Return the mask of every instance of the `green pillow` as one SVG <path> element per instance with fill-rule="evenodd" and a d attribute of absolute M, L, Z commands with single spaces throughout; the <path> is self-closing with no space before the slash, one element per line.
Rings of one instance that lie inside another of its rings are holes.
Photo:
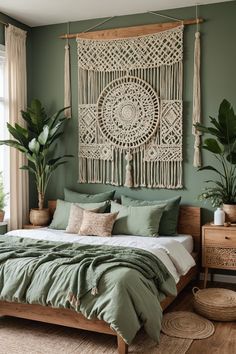
<path fill-rule="evenodd" d="M 148 201 L 133 199 L 129 197 L 125 196 L 121 196 L 121 201 L 122 205 L 127 206 L 144 206 L 157 205 L 166 204 L 165 210 L 164 211 L 162 215 L 159 227 L 159 233 L 160 235 L 169 236 L 173 236 L 177 234 L 177 229 L 179 210 L 179 205 L 181 200 L 181 196 L 175 197 L 170 199 L 157 201 Z"/>
<path fill-rule="evenodd" d="M 119 212 L 113 228 L 113 234 L 121 234 L 143 236 L 149 236 L 153 237 L 158 236 L 159 222 L 166 205 L 165 204 L 156 206 L 139 206 L 141 207 L 124 206 L 114 202 L 111 202 L 111 213 Z"/>
<path fill-rule="evenodd" d="M 84 194 L 64 188 L 64 193 L 65 201 L 77 203 L 97 203 L 104 202 L 108 200 L 112 200 L 114 196 L 115 192 L 115 190 L 110 191 L 102 193 L 96 194 Z"/>
<path fill-rule="evenodd" d="M 57 200 L 56 210 L 55 210 L 51 224 L 48 227 L 52 229 L 65 230 L 68 224 L 70 212 L 70 210 L 72 203 L 70 202 L 65 201 L 61 200 Z M 106 202 L 102 202 L 100 203 L 78 203 L 79 206 L 84 209 L 95 209 L 99 208 L 99 212 L 104 212 L 107 207 L 108 203 Z"/>

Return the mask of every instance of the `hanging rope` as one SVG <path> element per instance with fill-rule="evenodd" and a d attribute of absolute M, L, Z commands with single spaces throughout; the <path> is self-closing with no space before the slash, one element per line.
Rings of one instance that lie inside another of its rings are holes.
<path fill-rule="evenodd" d="M 194 151 L 193 166 L 196 167 L 201 167 L 201 163 L 202 163 L 200 147 L 201 145 L 201 132 L 198 131 L 194 126 L 194 124 L 202 122 L 201 121 L 201 96 L 200 73 L 200 39 L 199 24 L 197 20 L 197 30 L 195 34 L 194 60 L 194 65 L 193 88 L 193 112 L 192 116 L 193 126 L 193 135 L 195 136 Z M 196 19 L 198 19 L 198 7 L 196 4 Z"/>
<path fill-rule="evenodd" d="M 170 19 L 175 21 L 180 22 L 183 24 L 183 20 L 181 19 L 170 16 L 163 14 L 158 13 L 151 11 L 147 11 L 147 13 L 160 17 Z"/>
<path fill-rule="evenodd" d="M 65 50 L 64 69 L 64 106 L 66 107 L 70 107 L 65 110 L 65 115 L 67 118 L 71 118 L 72 113 L 71 110 L 71 84 L 70 65 L 70 47 L 69 42 L 67 37 L 66 41 Z M 67 34 L 69 34 L 69 22 L 67 25 Z"/>

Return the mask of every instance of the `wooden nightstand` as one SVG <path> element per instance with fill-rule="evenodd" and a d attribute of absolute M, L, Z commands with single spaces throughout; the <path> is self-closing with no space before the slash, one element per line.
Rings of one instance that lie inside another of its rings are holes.
<path fill-rule="evenodd" d="M 5 222 L 0 222 L 0 235 L 2 235 L 6 233 L 7 233 L 7 223 Z"/>
<path fill-rule="evenodd" d="M 43 228 L 43 226 L 35 226 L 32 224 L 25 224 L 24 226 L 23 224 L 23 229 L 36 229 Z"/>
<path fill-rule="evenodd" d="M 223 226 L 216 226 L 208 224 L 202 227 L 202 266 L 205 267 L 204 288 L 206 287 L 208 272 L 208 268 L 226 269 L 231 270 L 236 270 L 236 226 L 225 227 Z"/>

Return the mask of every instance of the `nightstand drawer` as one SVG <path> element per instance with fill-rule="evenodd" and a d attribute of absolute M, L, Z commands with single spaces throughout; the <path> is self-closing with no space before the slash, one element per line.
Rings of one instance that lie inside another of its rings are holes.
<path fill-rule="evenodd" d="M 236 248 L 216 247 L 210 246 L 206 246 L 203 253 L 203 265 L 207 267 L 215 268 L 228 269 L 235 269 L 236 265 Z"/>
<path fill-rule="evenodd" d="M 219 229 L 215 229 L 215 231 L 213 227 L 213 229 L 209 229 L 205 230 L 204 239 L 204 241 L 205 245 L 216 244 L 221 246 L 230 247 L 235 247 L 236 249 L 236 232 L 232 230 L 229 229 L 229 230 L 225 228 L 221 230 Z"/>

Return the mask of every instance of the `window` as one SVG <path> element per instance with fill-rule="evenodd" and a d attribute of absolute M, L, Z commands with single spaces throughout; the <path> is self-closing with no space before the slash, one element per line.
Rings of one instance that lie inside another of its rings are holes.
<path fill-rule="evenodd" d="M 8 108 L 6 91 L 6 69 L 5 48 L 3 45 L 0 45 L 0 140 L 8 139 L 8 132 L 6 124 L 8 120 Z M 0 146 L 0 169 L 3 173 L 3 179 L 4 189 L 5 193 L 9 193 L 10 178 L 9 167 L 9 148 L 5 146 Z M 5 209 L 5 218 L 8 219 L 9 217 L 9 198 L 7 198 L 7 206 Z"/>

